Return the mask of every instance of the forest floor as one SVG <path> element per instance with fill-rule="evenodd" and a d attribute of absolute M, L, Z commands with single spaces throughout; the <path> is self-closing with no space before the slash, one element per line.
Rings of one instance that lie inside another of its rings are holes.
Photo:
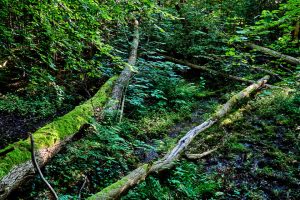
<path fill-rule="evenodd" d="M 190 153 L 198 154 L 219 146 L 218 150 L 202 159 L 198 160 L 194 160 L 182 159 L 173 172 L 166 172 L 166 174 L 146 179 L 145 184 L 141 184 L 121 199 L 143 199 L 147 198 L 154 199 L 268 199 L 300 199 L 300 142 L 299 115 L 300 107 L 299 94 L 294 97 L 274 91 L 266 91 L 225 119 L 219 124 L 199 135 L 187 151 Z"/>
<path fill-rule="evenodd" d="M 172 171 L 166 171 L 161 174 L 151 176 L 142 183 L 128 192 L 122 199 L 240 199 L 300 199 L 300 144 L 299 115 L 300 99 L 298 94 L 291 94 L 270 90 L 265 90 L 254 97 L 247 103 L 227 117 L 221 122 L 198 136 L 186 151 L 190 153 L 200 153 L 218 147 L 217 151 L 199 160 L 190 160 L 184 157 L 176 165 Z M 156 115 L 154 119 L 150 116 L 135 122 L 125 120 L 118 126 L 104 125 L 99 126 L 99 134 L 89 130 L 85 130 L 85 138 L 79 138 L 59 153 L 43 170 L 45 175 L 57 191 L 62 199 L 76 199 L 80 188 L 87 176 L 87 184 L 82 192 L 82 196 L 86 197 L 113 183 L 133 169 L 139 164 L 152 162 L 156 159 L 161 158 L 188 130 L 204 121 L 215 109 L 217 105 L 224 102 L 225 99 L 213 97 L 201 98 L 191 114 L 185 115 L 182 109 L 181 114 L 172 113 Z M 35 178 L 10 196 L 9 199 L 49 199 L 49 193 L 37 175 Z M 105 134 L 112 138 L 112 142 L 106 139 Z M 112 149 L 108 148 L 115 142 L 116 146 Z M 118 143 L 119 139 L 125 142 Z M 145 148 L 140 148 L 141 144 Z"/>

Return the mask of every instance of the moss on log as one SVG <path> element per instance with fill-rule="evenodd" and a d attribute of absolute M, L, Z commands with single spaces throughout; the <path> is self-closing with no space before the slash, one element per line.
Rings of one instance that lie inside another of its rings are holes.
<path fill-rule="evenodd" d="M 174 163 L 197 135 L 212 126 L 232 110 L 233 106 L 234 106 L 243 99 L 247 97 L 252 93 L 264 86 L 269 78 L 269 76 L 265 76 L 265 77 L 259 80 L 255 83 L 249 86 L 232 97 L 220 108 L 216 112 L 213 116 L 198 126 L 195 127 L 188 132 L 187 132 L 185 136 L 181 138 L 176 146 L 168 153 L 161 159 L 155 162 L 151 166 L 150 164 L 146 164 L 136 169 L 120 180 L 109 186 L 105 188 L 101 191 L 95 194 L 88 198 L 88 200 L 100 200 L 115 199 L 121 196 L 123 193 L 143 180 L 152 172 L 159 172 L 172 167 Z"/>
<path fill-rule="evenodd" d="M 113 85 L 117 77 L 113 77 L 108 80 L 94 96 L 83 104 L 78 106 L 70 112 L 37 130 L 33 135 L 36 145 L 36 154 L 39 165 L 43 166 L 60 150 L 62 146 L 74 136 L 85 124 L 89 123 L 94 114 L 94 110 L 104 106 L 110 97 Z M 0 152 L 8 152 L 0 157 L 0 199 L 5 199 L 7 195 L 24 181 L 25 177 L 32 173 L 34 169 L 31 162 L 30 143 L 30 139 L 28 138 L 12 144 L 8 146 Z"/>

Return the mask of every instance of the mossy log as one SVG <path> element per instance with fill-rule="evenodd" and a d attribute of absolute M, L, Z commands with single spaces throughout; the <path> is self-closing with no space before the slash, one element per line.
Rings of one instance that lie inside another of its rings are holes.
<path fill-rule="evenodd" d="M 98 193 L 88 198 L 90 200 L 96 200 L 115 199 L 119 197 L 123 193 L 143 180 L 151 173 L 155 172 L 159 172 L 169 168 L 174 165 L 174 163 L 183 152 L 197 135 L 210 127 L 231 111 L 234 106 L 243 99 L 247 97 L 252 93 L 263 87 L 269 78 L 269 76 L 266 76 L 255 83 L 251 85 L 232 97 L 219 109 L 218 109 L 214 115 L 203 123 L 196 127 L 190 130 L 185 136 L 181 138 L 176 146 L 167 154 L 161 159 L 157 161 L 152 164 L 145 164 L 139 167 L 120 180 L 113 184 L 105 188 Z"/>
<path fill-rule="evenodd" d="M 130 54 L 128 59 L 128 63 L 121 73 L 113 89 L 111 98 L 107 104 L 105 111 L 109 113 L 114 112 L 120 109 L 120 107 L 122 100 L 123 95 L 129 83 L 129 81 L 132 75 L 132 69 L 136 62 L 137 57 L 137 53 L 139 42 L 139 22 L 135 19 L 134 18 L 133 24 L 134 28 L 133 37 Z"/>
<path fill-rule="evenodd" d="M 91 99 L 81 105 L 77 106 L 75 109 L 61 117 L 39 129 L 32 134 L 36 145 L 36 156 L 38 164 L 41 166 L 45 165 L 61 148 L 65 144 L 86 124 L 89 123 L 94 114 L 95 110 L 98 110 L 103 107 L 109 98 L 112 90 L 113 84 L 118 77 L 111 77 Z M 34 168 L 31 160 L 30 145 L 30 138 L 12 144 L 4 149 L 0 150 L 0 199 L 5 199 L 11 191 L 19 187 L 26 178 L 34 173 Z"/>
<path fill-rule="evenodd" d="M 286 55 L 276 51 L 263 47 L 260 46 L 252 43 L 246 43 L 247 46 L 255 50 L 259 51 L 263 53 L 274 57 L 277 58 L 281 59 L 291 64 L 295 65 L 299 65 L 300 63 L 300 59 L 292 57 L 293 56 Z"/>

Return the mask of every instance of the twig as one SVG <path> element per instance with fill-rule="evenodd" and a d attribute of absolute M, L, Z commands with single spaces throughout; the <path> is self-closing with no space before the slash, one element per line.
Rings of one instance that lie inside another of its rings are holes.
<path fill-rule="evenodd" d="M 33 166 L 35 167 L 39 174 L 41 178 L 50 190 L 55 199 L 58 200 L 58 196 L 55 191 L 49 183 L 44 177 L 36 160 L 36 158 L 34 148 L 34 140 L 32 134 L 30 134 L 31 148 L 31 155 Z"/>
<path fill-rule="evenodd" d="M 87 180 L 87 176 L 85 176 L 84 182 L 79 191 L 78 196 L 78 200 L 82 199 L 81 198 L 81 193 L 84 188 L 86 184 L 88 179 Z"/>
<path fill-rule="evenodd" d="M 122 120 L 124 109 L 125 104 L 126 94 L 128 86 L 128 84 L 125 89 L 124 88 L 122 103 L 121 104 L 120 113 L 119 122 L 123 121 Z"/>
<path fill-rule="evenodd" d="M 216 148 L 209 150 L 200 154 L 186 154 L 186 157 L 189 159 L 200 159 L 216 151 L 219 147 L 216 147 Z"/>

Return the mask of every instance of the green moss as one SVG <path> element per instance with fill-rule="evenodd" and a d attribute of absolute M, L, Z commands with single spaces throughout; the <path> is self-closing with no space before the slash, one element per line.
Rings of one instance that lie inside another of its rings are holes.
<path fill-rule="evenodd" d="M 233 143 L 229 143 L 228 145 L 230 149 L 230 151 L 235 152 L 246 152 L 247 150 L 247 149 L 243 144 L 235 142 L 231 142 Z"/>
<path fill-rule="evenodd" d="M 86 199 L 90 200 L 105 199 L 112 198 L 109 195 L 109 194 L 112 190 L 116 190 L 124 186 L 131 178 L 129 177 L 130 175 L 127 176 L 123 177 L 122 179 L 116 182 L 105 188 L 99 192 L 88 198 Z M 139 168 L 141 168 L 147 172 L 149 169 L 150 165 L 146 164 L 144 164 L 144 165 Z"/>
<path fill-rule="evenodd" d="M 108 199 L 109 195 L 108 197 L 110 191 L 117 189 L 124 185 L 128 180 L 128 179 L 129 178 L 125 177 L 115 183 L 105 188 L 101 191 L 86 199 L 91 200 L 104 199 Z"/>
<path fill-rule="evenodd" d="M 37 130 L 33 135 L 36 145 L 36 149 L 46 148 L 51 146 L 57 142 L 66 138 L 78 132 L 83 125 L 88 123 L 92 116 L 93 115 L 94 107 L 99 107 L 103 106 L 108 99 L 110 93 L 112 89 L 113 84 L 117 77 L 112 77 L 107 81 L 95 95 L 94 97 L 83 104 L 76 107 L 75 109 L 63 116 L 58 118 L 54 121 Z M 1 152 L 13 147 L 14 150 L 8 153 L 0 159 L 0 178 L 2 178 L 15 166 L 25 162 L 30 159 L 30 142 L 29 137 L 28 139 L 20 141 L 10 145 Z"/>
<path fill-rule="evenodd" d="M 265 134 L 270 138 L 275 138 L 276 136 L 275 128 L 277 127 L 270 125 L 265 125 L 264 128 Z"/>

